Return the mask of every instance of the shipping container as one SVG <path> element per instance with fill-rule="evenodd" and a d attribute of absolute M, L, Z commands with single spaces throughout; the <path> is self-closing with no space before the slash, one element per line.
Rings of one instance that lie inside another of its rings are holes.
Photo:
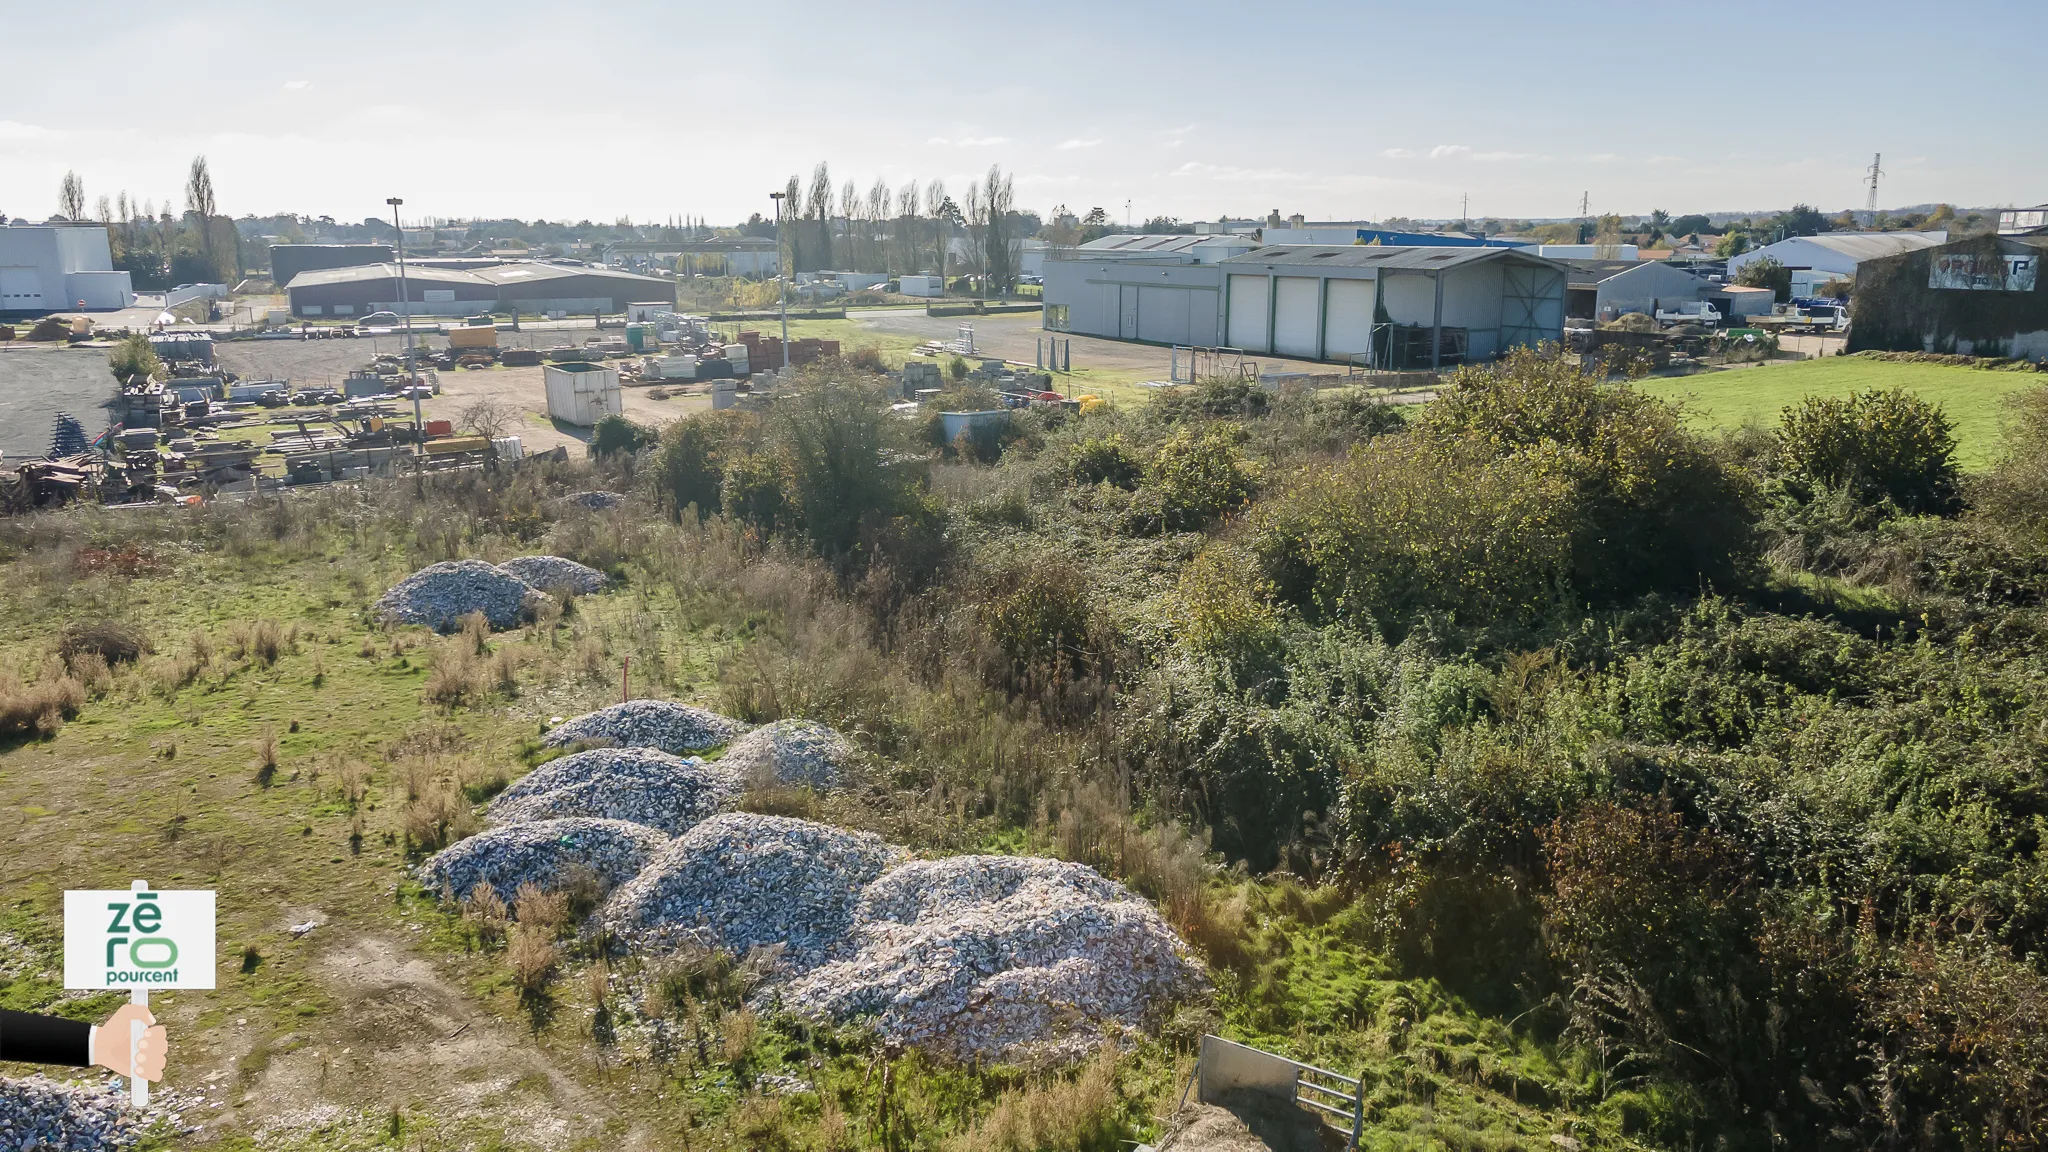
<path fill-rule="evenodd" d="M 544 372 L 549 417 L 574 426 L 589 427 L 607 415 L 619 415 L 622 411 L 622 397 L 618 371 L 601 365 L 578 363 L 546 365 Z"/>

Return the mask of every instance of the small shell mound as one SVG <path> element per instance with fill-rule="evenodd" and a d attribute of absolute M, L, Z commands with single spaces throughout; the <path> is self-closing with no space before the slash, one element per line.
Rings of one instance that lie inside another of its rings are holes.
<path fill-rule="evenodd" d="M 562 557 L 549 555 L 533 555 L 514 558 L 498 565 L 499 569 L 514 576 L 535 589 L 550 590 L 565 588 L 577 594 L 592 594 L 600 592 L 609 586 L 610 578 L 601 571 Z"/>
<path fill-rule="evenodd" d="M 668 701 L 633 700 L 576 717 L 549 731 L 541 740 L 546 747 L 565 747 L 578 741 L 621 747 L 650 747 L 676 755 L 684 755 L 728 743 L 747 730 L 746 724 L 707 710 Z"/>
<path fill-rule="evenodd" d="M 862 889 L 901 855 L 876 837 L 805 820 L 733 812 L 709 818 L 675 840 L 637 876 L 616 891 L 601 914 L 602 925 L 631 946 L 659 948 L 689 942 L 742 955 L 757 947 L 786 946 L 784 962 L 795 970 L 811 966 L 840 944 L 851 926 L 853 909 Z"/>
<path fill-rule="evenodd" d="M 808 720 L 794 719 L 772 722 L 734 739 L 718 762 L 747 786 L 771 784 L 808 787 L 822 792 L 840 786 L 850 769 L 856 755 L 852 746 L 837 730 Z"/>
<path fill-rule="evenodd" d="M 677 757 L 650 747 L 594 748 L 550 761 L 512 785 L 492 801 L 486 812 L 492 821 L 504 824 L 575 817 L 626 821 L 651 827 L 672 836 L 678 835 L 720 810 L 740 789 L 730 772 L 694 758 Z"/>
<path fill-rule="evenodd" d="M 517 577 L 479 560 L 467 559 L 432 564 L 399 581 L 376 602 L 378 613 L 390 623 L 424 625 L 440 633 L 458 630 L 462 618 L 474 612 L 482 612 L 492 628 L 502 630 L 516 627 L 550 599 Z"/>
<path fill-rule="evenodd" d="M 1070 1057 L 1081 1055 L 1118 1029 L 1142 1027 L 1166 1005 L 1195 995 L 1207 986 L 1206 976 L 1185 945 L 1150 905 L 1083 865 L 1034 858 L 972 856 L 908 863 L 886 874 L 864 892 L 855 910 L 855 925 L 838 957 L 796 978 L 782 991 L 784 1005 L 799 1013 L 829 1020 L 872 1017 L 878 1032 L 894 1042 L 918 1044 L 963 1058 Z"/>
<path fill-rule="evenodd" d="M 522 885 L 530 883 L 544 889 L 560 888 L 577 868 L 588 868 L 607 891 L 628 880 L 671 841 L 667 835 L 646 825 L 618 820 L 573 817 L 501 825 L 461 841 L 429 857 L 422 867 L 424 882 L 458 899 L 467 898 L 479 883 L 489 884 L 501 898 L 511 902 Z"/>

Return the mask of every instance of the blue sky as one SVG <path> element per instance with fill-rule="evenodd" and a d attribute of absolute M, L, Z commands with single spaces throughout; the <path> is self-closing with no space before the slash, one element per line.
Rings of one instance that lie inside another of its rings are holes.
<path fill-rule="evenodd" d="M 89 193 L 178 201 L 190 157 L 208 155 L 224 212 L 294 211 L 360 220 L 402 194 L 409 215 L 660 219 L 689 213 L 723 223 L 769 207 L 765 193 L 824 159 L 839 183 L 944 179 L 956 194 L 994 162 L 1015 175 L 1020 206 L 1201 218 L 1280 211 L 1318 218 L 1455 217 L 1468 193 L 1473 216 L 1575 216 L 1582 191 L 1596 212 L 1763 210 L 1803 200 L 1831 210 L 1863 204 L 1862 171 L 1884 152 L 1883 206 L 1944 200 L 1974 206 L 2048 201 L 2048 144 L 2036 50 L 2048 31 L 2048 4 L 2010 0 L 1945 4 L 1384 5 L 1375 3 L 685 4 L 374 3 L 335 5 L 94 5 L 89 11 L 0 1 L 0 211 L 39 218 L 54 211 L 61 174 L 76 169 Z"/>

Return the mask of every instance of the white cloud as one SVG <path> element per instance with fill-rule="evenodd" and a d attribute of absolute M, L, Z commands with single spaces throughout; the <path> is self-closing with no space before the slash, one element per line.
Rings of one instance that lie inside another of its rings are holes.
<path fill-rule="evenodd" d="M 51 139 L 64 135 L 59 131 L 35 125 L 27 124 L 11 120 L 0 120 L 0 140 L 18 140 Z"/>
<path fill-rule="evenodd" d="M 1093 148 L 1104 142 L 1099 138 L 1092 138 L 1088 139 L 1072 138 L 1064 141 L 1057 147 L 1062 150 L 1071 150 Z"/>
<path fill-rule="evenodd" d="M 1619 154 L 1611 153 L 1599 153 L 1587 156 L 1586 158 L 1589 162 L 1600 163 L 1611 163 L 1623 159 Z"/>
<path fill-rule="evenodd" d="M 1490 151 L 1488 152 L 1472 153 L 1469 158 L 1478 162 L 1500 162 L 1533 159 L 1537 158 L 1534 154 L 1503 151 Z"/>
<path fill-rule="evenodd" d="M 1648 158 L 1647 163 L 1653 165 L 1667 165 L 1688 163 L 1684 157 L 1673 155 L 1654 155 Z"/>
<path fill-rule="evenodd" d="M 1395 147 L 1383 150 L 1382 155 L 1389 159 L 1414 159 L 1418 154 L 1411 149 Z"/>
<path fill-rule="evenodd" d="M 1196 122 L 1191 122 L 1185 125 L 1173 128 L 1166 129 L 1163 134 L 1169 136 L 1184 136 L 1192 132 L 1197 126 Z"/>
<path fill-rule="evenodd" d="M 310 82 L 305 80 L 292 80 L 286 82 L 283 86 L 284 90 L 291 91 L 295 91 L 304 89 L 308 87 Z"/>
<path fill-rule="evenodd" d="M 927 139 L 927 144 L 938 146 L 949 146 L 953 143 L 949 138 L 935 136 Z"/>
<path fill-rule="evenodd" d="M 957 146 L 964 147 L 984 147 L 1001 145 L 1009 142 L 1007 137 L 999 136 L 989 136 L 985 137 L 964 137 L 956 141 Z"/>
<path fill-rule="evenodd" d="M 1168 174 L 1174 177 L 1198 177 L 1228 183 L 1256 183 L 1290 181 L 1300 181 L 1306 179 L 1304 175 L 1279 169 L 1250 169 L 1232 166 L 1222 166 L 1192 161 L 1188 161 Z"/>
<path fill-rule="evenodd" d="M 1449 159 L 1469 156 L 1472 151 L 1467 145 L 1441 144 L 1431 148 L 1428 155 L 1431 160 Z"/>

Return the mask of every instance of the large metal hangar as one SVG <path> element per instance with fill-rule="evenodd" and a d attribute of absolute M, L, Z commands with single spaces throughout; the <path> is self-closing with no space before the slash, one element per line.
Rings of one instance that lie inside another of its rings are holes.
<path fill-rule="evenodd" d="M 1561 340 L 1564 325 L 1567 267 L 1556 261 L 1501 247 L 1279 245 L 1260 247 L 1206 265 L 1164 255 L 1118 261 L 1076 256 L 1046 264 L 1046 326 L 1058 330 L 1152 343 L 1227 346 L 1258 354 L 1363 364 L 1385 368 L 1428 368 L 1493 359 L 1514 347 Z"/>
<path fill-rule="evenodd" d="M 354 266 L 316 269 L 300 272 L 289 281 L 286 290 L 292 314 L 307 318 L 356 317 L 380 311 L 400 311 L 400 275 L 396 263 L 378 263 Z M 405 269 L 404 283 L 412 314 L 418 315 L 464 315 L 494 306 L 498 298 L 497 286 L 472 272 L 437 268 L 410 268 Z"/>
<path fill-rule="evenodd" d="M 521 312 L 616 313 L 625 311 L 627 302 L 675 298 L 672 281 L 585 266 L 514 263 L 467 269 L 407 264 L 404 275 L 405 295 L 411 314 L 425 316 L 465 315 L 483 310 L 516 309 Z M 294 276 L 286 289 L 293 315 L 310 318 L 351 317 L 384 310 L 401 311 L 399 267 L 391 262 L 350 267 L 307 270 Z"/>
<path fill-rule="evenodd" d="M 628 302 L 675 299 L 673 281 L 619 271 L 574 265 L 559 265 L 528 262 L 473 269 L 473 274 L 497 286 L 499 303 L 524 312 L 562 311 L 571 313 L 624 312 Z"/>

